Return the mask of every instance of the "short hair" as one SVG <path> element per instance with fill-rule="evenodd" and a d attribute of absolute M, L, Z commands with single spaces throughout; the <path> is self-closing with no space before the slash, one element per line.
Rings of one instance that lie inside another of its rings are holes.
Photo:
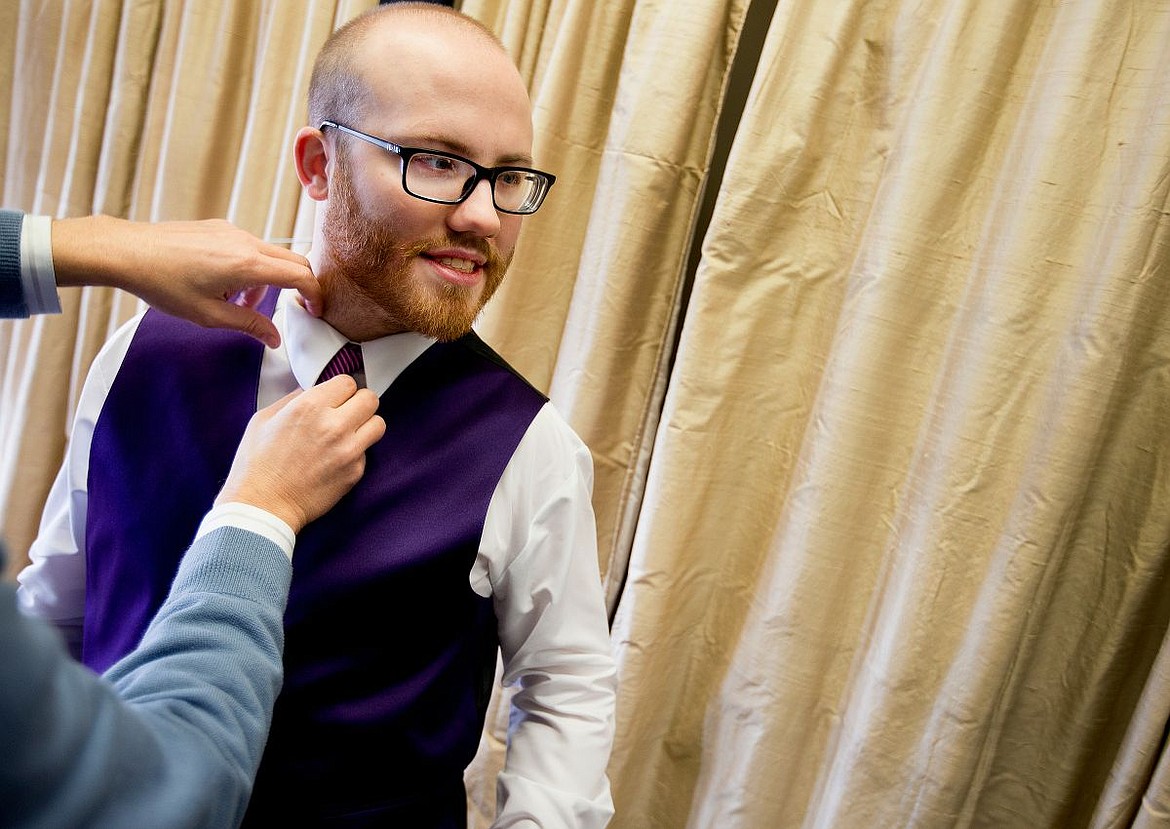
<path fill-rule="evenodd" d="M 375 7 L 357 16 L 333 32 L 323 45 L 314 64 L 308 92 L 308 112 L 310 125 L 316 128 L 325 120 L 359 120 L 368 102 L 369 90 L 357 71 L 354 60 L 361 43 L 376 26 L 395 17 L 411 17 L 446 21 L 478 34 L 506 52 L 498 37 L 481 22 L 450 7 L 432 2 L 395 0 Z"/>

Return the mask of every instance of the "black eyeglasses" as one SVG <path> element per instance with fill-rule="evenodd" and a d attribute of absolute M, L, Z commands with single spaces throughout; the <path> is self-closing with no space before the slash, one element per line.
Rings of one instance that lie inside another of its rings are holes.
<path fill-rule="evenodd" d="M 481 180 L 489 181 L 495 208 L 504 213 L 524 215 L 536 213 L 556 179 L 554 175 L 530 168 L 509 166 L 487 168 L 461 156 L 429 149 L 405 147 L 332 121 L 323 121 L 319 129 L 333 128 L 372 144 L 400 157 L 403 189 L 411 196 L 427 201 L 444 204 L 459 204 L 467 199 Z"/>

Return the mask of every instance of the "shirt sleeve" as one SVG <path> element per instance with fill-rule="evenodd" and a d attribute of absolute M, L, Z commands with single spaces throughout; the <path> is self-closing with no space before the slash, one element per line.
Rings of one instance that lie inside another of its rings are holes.
<path fill-rule="evenodd" d="M 51 216 L 25 216 L 21 233 L 21 272 L 28 312 L 32 315 L 61 313 L 61 309 L 52 257 L 51 238 Z"/>
<path fill-rule="evenodd" d="M 26 216 L 19 211 L 0 209 L 0 318 L 25 318 L 36 314 L 57 313 L 61 311 L 52 259 L 51 242 L 51 216 Z"/>
<path fill-rule="evenodd" d="M 85 599 L 85 531 L 88 502 L 87 490 L 90 449 L 95 424 L 140 320 L 140 315 L 119 329 L 100 351 L 91 368 L 79 397 L 64 460 L 47 497 L 37 536 L 29 550 L 30 563 L 18 576 L 18 597 L 23 613 L 49 621 L 61 631 L 72 654 L 79 658 Z"/>
<path fill-rule="evenodd" d="M 498 620 L 505 684 L 515 686 L 505 765 L 498 779 L 496 829 L 528 829 L 572 826 L 590 829 L 605 827 L 614 811 L 606 772 L 613 739 L 615 671 L 597 555 L 596 530 L 591 502 L 592 462 L 588 450 L 551 405 L 546 405 L 534 420 L 508 466 L 489 507 L 481 550 Z M 473 587 L 486 594 L 485 585 L 476 582 L 473 570 Z"/>
<path fill-rule="evenodd" d="M 251 505 L 238 502 L 227 502 L 213 507 L 203 519 L 194 538 L 197 540 L 221 527 L 231 526 L 257 534 L 277 545 L 291 562 L 295 541 L 295 533 L 287 523 L 270 512 Z"/>
<path fill-rule="evenodd" d="M 200 538 L 185 555 L 168 598 L 147 631 L 140 646 L 100 678 L 69 658 L 51 628 L 17 614 L 10 586 L 0 586 L 0 730 L 9 749 L 0 770 L 0 801 L 13 825 L 118 827 L 135 826 L 206 827 L 237 825 L 242 818 L 263 748 L 281 678 L 282 618 L 291 577 L 290 563 L 276 544 L 239 528 L 223 527 Z"/>

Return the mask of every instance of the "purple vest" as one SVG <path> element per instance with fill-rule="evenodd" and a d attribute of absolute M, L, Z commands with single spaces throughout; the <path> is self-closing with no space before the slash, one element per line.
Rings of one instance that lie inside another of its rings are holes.
<path fill-rule="evenodd" d="M 475 754 L 495 664 L 496 622 L 490 600 L 477 596 L 467 583 L 491 496 L 514 450 L 545 399 L 471 333 L 456 342 L 435 344 L 407 368 L 383 395 L 379 412 L 387 420 L 387 435 L 368 452 L 365 477 L 330 513 L 305 528 L 298 539 L 286 622 L 285 679 L 245 826 L 463 826 L 465 811 L 461 773 Z M 134 646 L 165 596 L 179 560 L 226 476 L 240 437 L 255 407 L 262 345 L 241 334 L 208 330 L 150 311 L 143 319 L 96 424 L 91 453 L 87 531 L 87 585 L 83 661 L 100 671 Z M 265 302 L 271 314 L 275 291 Z"/>

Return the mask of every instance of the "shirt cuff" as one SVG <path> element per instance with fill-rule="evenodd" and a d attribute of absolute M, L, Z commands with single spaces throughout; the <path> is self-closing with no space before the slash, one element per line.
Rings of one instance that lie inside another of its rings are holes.
<path fill-rule="evenodd" d="M 277 544 L 291 561 L 295 542 L 295 534 L 288 524 L 273 514 L 252 505 L 238 502 L 227 502 L 213 507 L 207 514 L 200 525 L 195 537 L 197 539 L 220 527 L 231 526 L 258 534 Z"/>
<path fill-rule="evenodd" d="M 21 230 L 21 274 L 29 315 L 60 313 L 61 309 L 52 258 L 51 237 L 51 217 L 25 215 Z"/>

